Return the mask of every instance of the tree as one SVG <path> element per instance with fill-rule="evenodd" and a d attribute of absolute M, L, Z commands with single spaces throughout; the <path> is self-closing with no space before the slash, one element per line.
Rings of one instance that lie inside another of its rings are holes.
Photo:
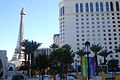
<path fill-rule="evenodd" d="M 44 53 L 40 53 L 35 59 L 36 68 L 40 71 L 41 71 L 42 76 L 42 80 L 44 80 L 43 77 L 43 76 L 45 73 L 45 69 L 47 69 L 49 65 L 49 60 L 48 55 L 47 55 Z"/>
<path fill-rule="evenodd" d="M 119 47 L 115 49 L 115 51 L 120 52 L 120 44 Z"/>
<path fill-rule="evenodd" d="M 22 44 L 23 50 L 22 51 L 24 52 L 24 58 L 25 58 L 25 66 L 22 66 L 22 67 L 25 67 L 25 69 L 27 69 L 27 74 L 29 75 L 29 68 L 30 68 L 30 53 L 32 52 L 30 51 L 30 41 L 27 40 L 25 40 L 21 43 Z M 28 57 L 28 58 L 27 57 Z M 27 59 L 28 59 L 28 60 Z"/>
<path fill-rule="evenodd" d="M 70 45 L 67 44 L 62 46 L 63 51 L 63 55 L 65 55 L 63 61 L 64 59 L 64 63 L 66 63 L 70 64 L 74 61 L 73 60 L 74 55 L 72 50 L 71 49 Z M 62 56 L 61 55 L 61 57 L 62 57 Z"/>
<path fill-rule="evenodd" d="M 84 50 L 80 49 L 76 52 L 77 56 L 78 54 L 80 58 L 81 56 L 81 58 L 86 54 Z"/>
<path fill-rule="evenodd" d="M 104 56 L 104 63 L 105 65 L 107 60 L 106 59 L 109 54 L 112 54 L 112 51 L 102 50 L 98 55 L 102 56 L 103 58 Z"/>
<path fill-rule="evenodd" d="M 63 52 L 63 56 L 60 57 L 63 57 L 63 61 L 60 62 L 64 64 L 64 68 L 63 68 L 66 74 L 66 80 L 67 80 L 67 76 L 68 70 L 69 67 L 67 66 L 70 66 L 73 62 L 74 60 L 73 59 L 74 55 L 72 50 L 71 49 L 70 45 L 66 44 L 62 46 Z"/>
<path fill-rule="evenodd" d="M 58 48 L 59 46 L 57 44 L 53 44 L 50 46 L 48 46 L 54 50 Z"/>
<path fill-rule="evenodd" d="M 31 57 L 31 66 L 32 64 L 31 69 L 32 70 L 33 70 L 34 62 L 34 53 L 41 44 L 42 43 L 36 43 L 38 42 L 31 40 L 33 41 L 24 40 L 22 43 L 23 48 L 24 46 L 23 51 L 25 55 L 25 65 L 26 67 L 27 54 L 28 56 L 28 64 L 27 65 L 28 73 L 29 75 L 30 62 L 30 55 Z M 33 72 L 31 75 L 32 77 Z M 31 72 L 32 72 L 33 71 L 31 71 Z"/>
<path fill-rule="evenodd" d="M 111 59 L 110 61 L 109 59 L 107 66 L 108 64 L 108 68 L 112 70 L 113 71 L 114 71 L 118 68 L 119 64 L 119 61 L 116 59 Z"/>
<path fill-rule="evenodd" d="M 31 42 L 30 40 L 30 44 L 29 48 L 30 46 L 31 58 L 31 76 L 33 76 L 34 63 L 34 59 L 35 61 L 34 57 L 34 53 L 41 44 L 42 43 L 37 43 L 37 42 L 32 40 Z"/>
<path fill-rule="evenodd" d="M 71 47 L 70 46 L 66 44 L 67 45 L 64 45 L 60 48 L 53 50 L 51 54 L 50 55 L 50 56 L 56 65 L 57 66 L 58 66 L 60 70 L 57 71 L 61 71 L 57 73 L 60 73 L 60 76 L 63 76 L 63 73 L 66 73 L 66 76 L 68 71 L 68 66 L 70 66 L 73 61 L 73 57 L 74 57 L 72 50 L 71 52 Z M 52 66 L 53 66 L 53 65 L 52 64 Z M 67 79 L 67 78 L 66 77 L 66 79 Z"/>
<path fill-rule="evenodd" d="M 96 62 L 95 60 L 96 64 L 96 73 L 98 74 L 97 70 L 98 66 L 98 57 L 97 59 L 98 52 L 103 48 L 98 44 L 96 45 L 92 45 L 90 48 L 95 55 L 95 57 L 94 55 Z"/>
<path fill-rule="evenodd" d="M 83 56 L 86 55 L 85 51 L 81 49 L 80 49 L 75 53 L 82 59 Z M 80 62 L 81 64 L 81 59 Z"/>
<path fill-rule="evenodd" d="M 29 45 L 30 47 L 30 42 L 28 40 L 24 40 L 22 43 L 23 50 L 22 50 L 24 53 L 25 65 L 26 69 L 28 65 L 27 64 L 27 55 L 30 54 Z"/>
<path fill-rule="evenodd" d="M 55 75 L 59 73 L 59 69 L 61 69 L 59 68 L 61 66 L 59 65 L 60 64 L 57 57 L 56 56 L 58 55 L 58 49 L 52 51 L 50 55 L 49 55 L 49 63 L 50 64 L 49 67 L 50 67 L 50 73 L 51 75 Z M 57 67 L 58 67 L 58 68 Z M 57 69 L 56 69 L 57 68 Z"/>

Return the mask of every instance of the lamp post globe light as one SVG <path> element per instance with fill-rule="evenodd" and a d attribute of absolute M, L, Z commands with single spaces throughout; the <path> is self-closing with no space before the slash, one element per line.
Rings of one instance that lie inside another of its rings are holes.
<path fill-rule="evenodd" d="M 85 43 L 85 51 L 87 55 L 87 59 L 88 65 L 87 70 L 88 68 L 88 80 L 90 80 L 89 69 L 89 60 L 90 48 L 90 43 L 91 42 L 87 41 Z"/>

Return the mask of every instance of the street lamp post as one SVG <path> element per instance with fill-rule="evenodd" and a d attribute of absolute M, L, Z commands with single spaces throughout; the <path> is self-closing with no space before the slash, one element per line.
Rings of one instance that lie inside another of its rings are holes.
<path fill-rule="evenodd" d="M 90 80 L 89 69 L 89 58 L 90 50 L 89 52 L 90 48 L 90 43 L 91 42 L 87 41 L 85 43 L 85 49 L 87 56 L 88 68 L 87 67 L 88 71 L 88 80 Z"/>

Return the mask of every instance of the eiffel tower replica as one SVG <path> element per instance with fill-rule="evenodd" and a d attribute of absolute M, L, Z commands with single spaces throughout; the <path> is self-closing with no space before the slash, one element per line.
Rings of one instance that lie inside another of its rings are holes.
<path fill-rule="evenodd" d="M 17 61 L 22 61 L 20 62 L 24 61 L 24 54 L 22 50 L 22 45 L 21 44 L 24 40 L 24 23 L 25 11 L 23 7 L 20 14 L 21 15 L 20 26 L 19 31 L 17 44 L 15 50 L 15 52 L 14 53 L 11 61 L 14 61 L 12 62 Z"/>

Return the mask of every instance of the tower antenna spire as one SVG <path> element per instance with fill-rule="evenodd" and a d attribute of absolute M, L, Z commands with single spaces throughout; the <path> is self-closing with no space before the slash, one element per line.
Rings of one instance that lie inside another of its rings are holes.
<path fill-rule="evenodd" d="M 22 0 L 21 1 L 22 8 L 26 7 L 24 5 L 24 1 Z"/>

